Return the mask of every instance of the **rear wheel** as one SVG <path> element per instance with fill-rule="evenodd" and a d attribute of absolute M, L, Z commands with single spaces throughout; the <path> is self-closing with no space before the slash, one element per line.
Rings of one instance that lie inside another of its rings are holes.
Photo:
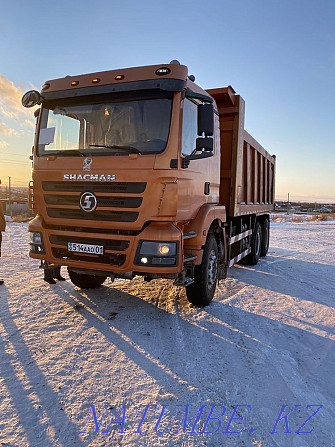
<path fill-rule="evenodd" d="M 218 246 L 214 235 L 210 234 L 206 241 L 201 264 L 194 267 L 194 283 L 193 283 L 186 287 L 186 294 L 189 302 L 198 306 L 205 306 L 209 305 L 213 298 L 215 292 L 216 284 L 218 277 Z"/>
<path fill-rule="evenodd" d="M 107 276 L 98 276 L 86 274 L 78 273 L 74 271 L 70 268 L 68 268 L 68 270 L 69 276 L 73 284 L 83 289 L 91 289 L 96 288 L 101 286 L 105 280 L 106 280 Z"/>
<path fill-rule="evenodd" d="M 269 245 L 270 228 L 269 221 L 268 219 L 265 219 L 262 228 L 262 240 L 260 256 L 263 257 L 265 257 L 268 251 Z"/>
<path fill-rule="evenodd" d="M 254 230 L 252 237 L 251 246 L 251 252 L 243 259 L 245 259 L 244 263 L 250 265 L 255 265 L 257 264 L 261 254 L 262 240 L 262 229 L 259 222 L 256 222 Z"/>

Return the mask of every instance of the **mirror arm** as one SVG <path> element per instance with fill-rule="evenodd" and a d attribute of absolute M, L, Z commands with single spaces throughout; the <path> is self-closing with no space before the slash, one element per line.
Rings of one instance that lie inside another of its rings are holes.
<path fill-rule="evenodd" d="M 197 99 L 203 101 L 201 102 L 209 103 L 213 103 L 213 98 L 210 97 L 199 93 L 197 93 L 188 88 L 187 88 L 185 92 L 185 96 L 188 98 Z"/>
<path fill-rule="evenodd" d="M 41 105 L 44 100 L 45 102 L 45 97 L 41 95 L 40 96 L 40 100 L 37 104 L 37 105 Z"/>
<path fill-rule="evenodd" d="M 182 161 L 182 167 L 183 169 L 188 168 L 189 164 L 191 160 L 197 160 L 201 159 L 208 158 L 214 155 L 214 153 L 212 152 L 202 152 L 199 154 L 191 154 L 184 157 Z"/>

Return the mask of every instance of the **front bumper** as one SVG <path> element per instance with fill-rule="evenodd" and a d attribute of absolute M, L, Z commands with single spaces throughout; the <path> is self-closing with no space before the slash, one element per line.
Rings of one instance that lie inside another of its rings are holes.
<path fill-rule="evenodd" d="M 64 227 L 46 227 L 41 217 L 37 216 L 30 222 L 29 231 L 42 233 L 45 254 L 38 254 L 30 251 L 30 257 L 44 260 L 56 265 L 62 265 L 80 269 L 103 271 L 113 273 L 124 273 L 132 271 L 142 273 L 177 273 L 181 271 L 183 266 L 182 249 L 182 232 L 177 226 L 169 222 L 152 222 L 143 230 L 138 232 L 79 228 L 69 230 Z M 171 266 L 165 265 L 141 265 L 135 264 L 137 251 L 139 244 L 142 240 L 149 241 L 163 241 L 176 242 L 178 249 L 176 265 Z M 96 255 L 81 253 L 72 253 L 67 250 L 67 242 L 74 242 L 104 246 L 104 255 Z"/>

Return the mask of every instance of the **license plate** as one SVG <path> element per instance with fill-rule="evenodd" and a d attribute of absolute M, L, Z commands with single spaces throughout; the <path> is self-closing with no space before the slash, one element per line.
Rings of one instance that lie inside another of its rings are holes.
<path fill-rule="evenodd" d="M 104 250 L 104 247 L 100 245 L 97 245 L 85 244 L 68 242 L 68 251 L 72 252 L 81 253 L 93 254 L 98 255 L 102 255 Z"/>

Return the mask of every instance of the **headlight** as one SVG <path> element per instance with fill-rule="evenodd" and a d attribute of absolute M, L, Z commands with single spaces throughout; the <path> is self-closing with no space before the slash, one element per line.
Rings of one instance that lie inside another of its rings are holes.
<path fill-rule="evenodd" d="M 135 265 L 152 266 L 173 266 L 177 265 L 178 243 L 176 242 L 167 242 L 145 241 L 140 241 L 135 259 Z"/>
<path fill-rule="evenodd" d="M 143 241 L 141 245 L 139 253 L 142 255 L 165 256 L 172 256 L 176 255 L 176 251 L 177 243 L 175 242 L 159 242 Z"/>

